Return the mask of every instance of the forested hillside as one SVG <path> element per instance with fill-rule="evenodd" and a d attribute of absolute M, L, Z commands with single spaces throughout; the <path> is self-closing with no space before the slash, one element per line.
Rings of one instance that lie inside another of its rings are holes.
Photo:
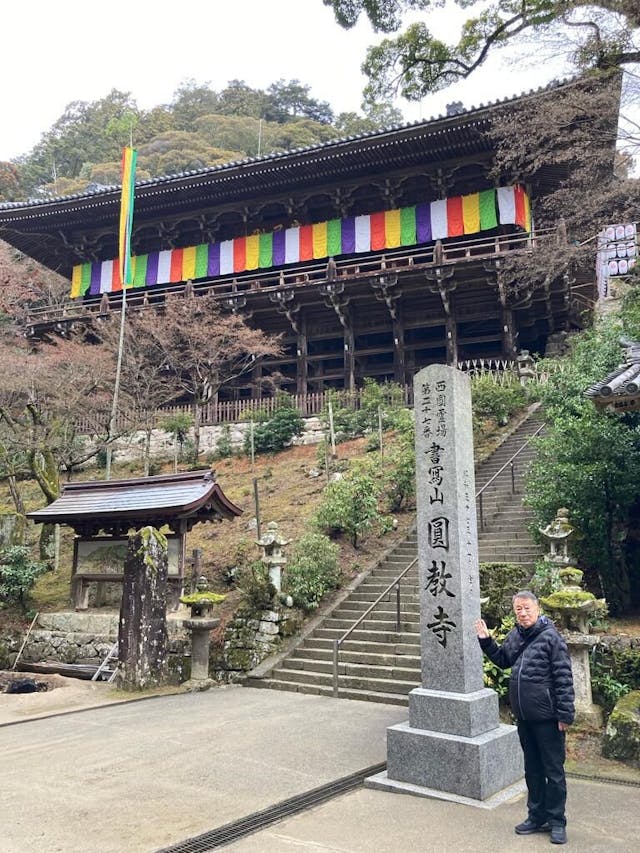
<path fill-rule="evenodd" d="M 311 96 L 309 87 L 296 80 L 279 80 L 264 90 L 250 88 L 243 80 L 232 80 L 220 92 L 190 79 L 180 84 L 170 103 L 142 111 L 130 94 L 114 89 L 102 99 L 92 102 L 72 101 L 50 129 L 43 132 L 40 142 L 29 152 L 11 162 L 0 162 L 0 202 L 78 193 L 90 188 L 118 184 L 120 180 L 120 158 L 122 147 L 132 143 L 138 150 L 138 180 L 216 165 L 231 161 L 309 146 L 344 136 L 362 133 L 402 122 L 401 112 L 382 103 L 368 108 L 366 114 L 346 113 L 335 114 L 330 105 Z"/>

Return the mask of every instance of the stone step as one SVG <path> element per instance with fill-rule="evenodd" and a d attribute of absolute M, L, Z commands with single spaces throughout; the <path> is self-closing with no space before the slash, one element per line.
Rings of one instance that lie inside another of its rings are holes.
<path fill-rule="evenodd" d="M 374 652 L 350 651 L 342 646 L 340 650 L 339 657 L 340 662 L 378 667 L 406 668 L 420 672 L 421 666 L 421 659 L 419 655 L 401 655 L 379 651 Z M 328 646 L 324 648 L 307 648 L 303 645 L 293 651 L 296 659 L 319 662 L 333 662 L 333 648 Z M 286 665 L 292 658 L 287 658 L 283 665 Z M 304 665 L 298 668 L 305 669 Z"/>
<path fill-rule="evenodd" d="M 388 644 L 392 645 L 400 642 L 416 644 L 420 644 L 420 635 L 416 632 L 404 632 L 400 634 L 394 631 L 379 631 L 371 630 L 365 631 L 358 627 L 353 632 L 349 637 L 353 640 L 357 640 L 370 643 L 374 642 Z M 317 638 L 323 638 L 331 640 L 336 640 L 341 638 L 344 633 L 342 629 L 319 627 L 314 630 L 313 635 Z"/>
<path fill-rule="evenodd" d="M 333 618 L 337 618 L 355 621 L 360 618 L 367 608 L 362 602 L 360 607 L 352 606 L 354 604 L 349 600 L 349 606 L 339 608 L 332 613 Z M 420 606 L 418 602 L 404 602 L 401 595 L 401 606 L 400 611 L 403 618 L 412 618 L 419 615 L 420 611 Z M 391 602 L 381 602 L 372 612 L 380 614 L 386 619 L 395 618 L 396 614 L 395 600 Z"/>
<path fill-rule="evenodd" d="M 416 642 L 403 642 L 403 638 L 399 638 L 396 643 L 384 643 L 355 640 L 350 637 L 341 646 L 341 653 L 350 652 L 357 654 L 380 654 L 385 655 L 390 654 L 400 657 L 412 657 L 420 655 L 420 643 L 418 637 Z M 333 641 L 327 638 L 309 637 L 304 640 L 303 648 L 315 651 L 321 651 L 328 650 L 333 653 Z"/>
<path fill-rule="evenodd" d="M 396 632 L 396 620 L 388 618 L 390 614 L 384 614 L 378 615 L 375 610 L 360 623 L 358 628 L 367 631 L 379 631 Z M 350 629 L 354 625 L 354 620 L 348 619 L 342 619 L 331 616 L 324 620 L 322 624 L 324 628 L 333 628 L 338 629 L 344 632 Z M 420 625 L 419 618 L 410 619 L 401 613 L 400 630 L 396 633 L 405 633 L 405 632 L 418 634 L 420 631 Z"/>
<path fill-rule="evenodd" d="M 367 603 L 367 606 L 373 604 L 377 599 L 379 594 L 375 594 L 366 590 L 352 593 L 349 597 L 349 601 L 355 603 Z M 419 596 L 414 593 L 407 593 L 403 590 L 401 598 L 413 603 L 419 602 Z M 393 593 L 381 600 L 387 603 L 391 601 L 391 597 Z"/>
<path fill-rule="evenodd" d="M 341 653 L 338 664 L 338 675 L 352 678 L 382 681 L 402 681 L 419 683 L 421 679 L 421 666 L 409 667 L 404 667 L 393 665 L 376 665 L 363 662 L 349 662 Z M 295 656 L 287 658 L 282 665 L 283 669 L 299 672 L 333 675 L 333 660 L 315 660 Z M 273 676 L 278 678 L 278 670 L 274 670 Z"/>
<path fill-rule="evenodd" d="M 361 690 L 402 694 L 407 694 L 420 684 L 420 678 L 407 680 L 390 678 L 371 678 L 339 674 L 338 685 L 347 689 L 351 688 Z M 315 686 L 332 687 L 333 679 L 331 673 L 323 673 L 301 670 L 287 669 L 278 667 L 270 674 L 269 678 L 282 682 L 292 682 L 298 684 L 309 684 Z"/>
<path fill-rule="evenodd" d="M 260 679 L 249 677 L 245 683 L 251 687 L 266 688 L 297 692 L 315 695 L 333 696 L 332 687 L 304 684 L 296 684 L 292 682 L 285 682 L 274 679 Z M 408 705 L 408 699 L 406 694 L 401 694 L 369 691 L 367 690 L 339 687 L 339 698 L 354 699 L 396 705 Z"/>

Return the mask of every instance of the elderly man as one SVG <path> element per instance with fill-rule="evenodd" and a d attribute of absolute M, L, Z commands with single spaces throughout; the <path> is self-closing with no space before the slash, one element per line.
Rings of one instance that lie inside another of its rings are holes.
<path fill-rule="evenodd" d="M 520 835 L 549 831 L 551 843 L 563 844 L 567 841 L 565 812 L 566 784 L 564 768 L 565 752 L 565 731 L 574 720 L 574 694 L 571 664 L 566 644 L 549 619 L 540 613 L 538 599 L 530 591 L 520 591 L 513 597 L 513 608 L 517 623 L 500 647 L 491 636 L 483 619 L 476 620 L 476 630 L 482 650 L 501 669 L 510 668 L 509 699 L 512 712 L 517 719 L 518 734 L 524 755 L 525 776 L 528 792 L 528 817 L 514 829 Z"/>

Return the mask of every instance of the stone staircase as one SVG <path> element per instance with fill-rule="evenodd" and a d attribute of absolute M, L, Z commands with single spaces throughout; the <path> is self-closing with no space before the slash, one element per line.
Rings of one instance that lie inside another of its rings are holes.
<path fill-rule="evenodd" d="M 340 646 L 338 670 L 339 697 L 406 705 L 408 693 L 421 682 L 418 570 L 416 562 L 400 583 L 400 631 L 397 630 L 397 604 L 395 590 L 388 594 L 360 624 Z M 363 580 L 288 653 L 266 661 L 248 675 L 245 685 L 327 695 L 333 694 L 333 642 L 342 637 L 417 556 L 417 536 L 415 531 L 388 553 Z M 480 562 L 514 562 L 531 567 L 541 552 L 526 530 L 532 514 L 522 505 L 523 472 L 533 456 L 533 450 L 528 446 L 518 454 L 514 464 L 513 489 L 510 466 L 489 485 L 492 478 L 543 422 L 535 413 L 527 418 L 479 468 L 476 474 L 476 492 L 486 486 L 482 500 L 483 528 L 478 514 Z"/>

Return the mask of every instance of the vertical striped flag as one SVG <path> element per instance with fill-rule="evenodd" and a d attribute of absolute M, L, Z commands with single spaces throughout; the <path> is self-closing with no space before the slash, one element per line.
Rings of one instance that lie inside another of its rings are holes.
<path fill-rule="evenodd" d="M 131 147 L 124 147 L 122 158 L 122 181 L 119 238 L 119 264 L 120 280 L 123 287 L 133 285 L 133 274 L 131 258 L 131 239 L 133 219 L 135 183 L 135 176 L 137 157 L 137 150 Z"/>

